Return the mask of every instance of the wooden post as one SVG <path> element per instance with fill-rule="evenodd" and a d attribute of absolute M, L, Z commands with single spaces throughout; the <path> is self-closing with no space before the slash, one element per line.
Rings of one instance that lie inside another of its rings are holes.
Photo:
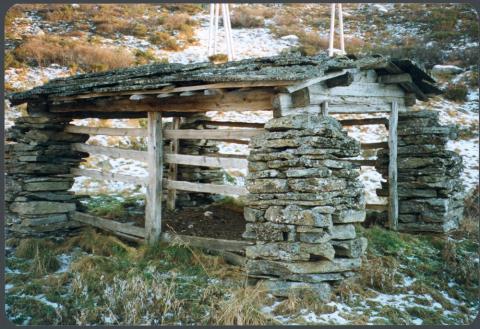
<path fill-rule="evenodd" d="M 219 20 L 219 16 L 220 4 L 214 4 L 215 8 L 214 25 L 214 41 L 213 50 L 213 54 L 217 54 L 217 42 L 218 32 Z"/>
<path fill-rule="evenodd" d="M 214 21 L 214 9 L 215 5 L 214 4 L 210 4 L 210 18 L 209 29 L 208 48 L 208 55 L 206 56 L 211 56 L 212 54 L 212 42 L 214 31 L 213 23 Z"/>
<path fill-rule="evenodd" d="M 168 189 L 167 198 L 167 209 L 171 210 L 175 210 L 176 198 L 176 189 Z M 177 164 L 169 164 L 168 180 L 177 181 Z M 175 154 L 179 152 L 179 139 L 172 139 L 170 146 L 170 153 Z M 172 130 L 173 128 L 175 130 L 180 128 L 180 124 L 181 120 L 179 117 L 175 117 L 173 120 Z"/>
<path fill-rule="evenodd" d="M 339 26 L 340 48 L 342 54 L 345 54 L 344 34 L 343 27 L 343 15 L 342 4 L 340 3 L 338 4 L 338 8 L 339 14 L 338 12 L 339 18 Z"/>
<path fill-rule="evenodd" d="M 162 120 L 161 113 L 157 112 L 148 112 L 148 164 L 149 176 L 147 190 L 145 221 L 145 228 L 146 240 L 151 244 L 159 241 L 161 232 L 161 217 L 162 209 L 161 205 L 162 193 L 163 167 L 163 149 L 162 126 Z"/>
<path fill-rule="evenodd" d="M 391 229 L 396 230 L 398 229 L 398 211 L 399 207 L 398 203 L 397 182 L 397 135 L 398 113 L 398 106 L 396 101 L 392 101 L 391 112 L 389 122 L 389 134 L 388 138 L 389 154 L 389 164 L 388 168 L 389 182 L 389 204 L 388 208 L 389 224 Z"/>
<path fill-rule="evenodd" d="M 334 42 L 334 35 L 335 17 L 335 3 L 331 4 L 331 16 L 330 25 L 329 44 L 329 50 L 328 52 L 330 57 L 333 56 Z"/>
<path fill-rule="evenodd" d="M 324 117 L 328 116 L 328 101 L 324 101 L 323 103 L 322 101 L 321 108 L 321 112 Z"/>

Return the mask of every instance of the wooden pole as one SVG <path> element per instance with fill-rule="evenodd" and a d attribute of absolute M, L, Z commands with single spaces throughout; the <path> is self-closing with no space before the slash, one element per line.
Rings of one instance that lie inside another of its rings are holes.
<path fill-rule="evenodd" d="M 212 45 L 211 45 L 213 37 L 214 28 L 213 24 L 214 20 L 214 4 L 210 4 L 210 13 L 209 30 L 208 49 L 208 56 L 211 56 L 212 54 Z"/>
<path fill-rule="evenodd" d="M 331 14 L 330 27 L 329 46 L 329 55 L 330 57 L 333 56 L 334 37 L 335 16 L 335 4 L 331 4 Z"/>
<path fill-rule="evenodd" d="M 226 11 L 227 4 L 222 4 L 222 12 L 223 22 L 225 34 L 226 47 L 228 56 L 228 58 L 231 62 L 232 58 L 230 40 L 228 25 L 227 10 Z"/>
<path fill-rule="evenodd" d="M 398 106 L 396 101 L 393 101 L 392 104 L 390 117 L 389 122 L 389 134 L 388 138 L 389 154 L 389 164 L 388 168 L 389 182 L 389 204 L 388 208 L 389 224 L 391 229 L 396 230 L 398 229 L 398 210 L 399 206 L 398 204 L 397 181 L 397 135 L 398 113 Z"/>
<path fill-rule="evenodd" d="M 230 51 L 232 59 L 230 60 L 234 60 L 234 52 L 233 41 L 231 25 L 230 14 L 229 8 L 229 4 L 226 4 L 227 19 L 227 23 L 229 34 L 230 47 Z"/>
<path fill-rule="evenodd" d="M 176 194 L 177 194 L 175 189 L 169 188 L 167 195 L 167 209 L 171 210 L 171 211 L 175 210 L 176 204 Z M 168 180 L 177 181 L 177 171 L 178 167 L 177 164 L 169 164 Z M 179 153 L 179 139 L 172 139 L 171 142 L 170 153 L 175 154 Z M 181 120 L 179 117 L 174 117 L 173 122 L 172 129 L 176 130 L 180 128 L 180 124 Z"/>
<path fill-rule="evenodd" d="M 163 165 L 163 149 L 162 126 L 162 120 L 161 113 L 155 112 L 148 112 L 148 163 L 149 177 L 147 191 L 145 221 L 145 230 L 148 243 L 152 244 L 159 241 L 161 233 L 161 219 L 162 207 L 161 203 L 162 195 Z"/>
<path fill-rule="evenodd" d="M 324 117 L 328 116 L 328 101 L 324 101 L 323 103 L 322 101 L 321 108 L 321 112 Z"/>
<path fill-rule="evenodd" d="M 217 52 L 217 40 L 218 32 L 219 18 L 219 14 L 220 4 L 214 4 L 215 8 L 214 27 L 214 43 L 213 54 L 216 54 Z"/>
<path fill-rule="evenodd" d="M 338 8 L 339 14 L 338 12 L 339 18 L 339 24 L 340 32 L 339 30 L 340 42 L 340 49 L 343 55 L 344 54 L 345 54 L 344 34 L 343 27 L 343 17 L 342 4 L 340 3 L 338 4 Z"/>

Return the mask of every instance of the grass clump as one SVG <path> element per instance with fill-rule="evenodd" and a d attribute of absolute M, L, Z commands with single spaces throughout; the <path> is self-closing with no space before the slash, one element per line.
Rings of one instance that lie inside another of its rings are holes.
<path fill-rule="evenodd" d="M 453 84 L 455 83 L 452 83 L 448 84 L 444 92 L 444 97 L 450 100 L 461 102 L 466 101 L 467 99 L 468 92 L 468 88 L 465 84 L 461 83 Z"/>
<path fill-rule="evenodd" d="M 47 66 L 54 63 L 64 66 L 69 66 L 74 65 L 85 71 L 89 72 L 100 71 L 133 65 L 134 59 L 131 53 L 120 48 L 108 47 L 100 47 L 91 44 L 85 41 L 74 40 L 57 36 L 52 36 L 46 35 L 38 37 L 32 37 L 13 50 L 13 54 L 18 62 L 30 65 Z"/>
<path fill-rule="evenodd" d="M 231 18 L 231 26 L 234 28 L 254 28 L 263 27 L 265 23 L 264 22 L 264 17 L 262 17 L 263 12 L 258 10 L 256 7 L 252 7 L 247 5 L 248 6 L 244 6 L 236 7 L 233 11 Z"/>
<path fill-rule="evenodd" d="M 56 244 L 48 240 L 42 239 L 26 238 L 28 239 L 23 239 L 19 241 L 16 247 L 15 252 L 15 256 L 20 258 L 29 259 L 34 259 L 37 255 L 39 250 L 52 250 Z"/>
<path fill-rule="evenodd" d="M 215 64 L 219 64 L 226 63 L 228 60 L 228 58 L 227 54 L 215 54 L 208 57 L 209 61 Z"/>
<path fill-rule="evenodd" d="M 48 250 L 40 250 L 37 246 L 36 252 L 31 264 L 29 271 L 35 276 L 41 276 L 50 273 L 54 272 L 60 268 L 60 264 L 56 256 L 52 251 Z"/>
<path fill-rule="evenodd" d="M 217 303 L 210 305 L 213 309 L 212 319 L 214 319 L 214 323 L 218 325 L 262 325 L 275 324 L 274 320 L 258 310 L 262 307 L 262 301 L 265 300 L 265 292 L 258 286 L 255 287 L 243 287 L 230 291 L 231 297 L 220 301 L 214 301 Z"/>

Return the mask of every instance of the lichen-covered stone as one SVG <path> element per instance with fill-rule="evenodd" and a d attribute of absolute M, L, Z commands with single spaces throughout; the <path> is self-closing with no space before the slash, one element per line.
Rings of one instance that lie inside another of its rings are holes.
<path fill-rule="evenodd" d="M 331 288 L 330 284 L 324 282 L 318 283 L 296 282 L 285 281 L 275 280 L 266 280 L 262 282 L 262 287 L 270 293 L 275 296 L 283 297 L 287 297 L 292 295 L 296 295 L 301 296 L 307 291 L 312 293 L 321 301 L 325 302 L 329 302 L 331 298 Z"/>
<path fill-rule="evenodd" d="M 45 214 L 66 213 L 72 211 L 76 209 L 75 203 L 54 202 L 50 201 L 32 201 L 28 202 L 13 202 L 10 207 L 10 210 L 19 214 L 24 215 L 41 215 Z"/>

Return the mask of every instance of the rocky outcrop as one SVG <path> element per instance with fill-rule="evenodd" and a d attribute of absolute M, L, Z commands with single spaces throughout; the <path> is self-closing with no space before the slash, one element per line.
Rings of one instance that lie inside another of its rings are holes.
<path fill-rule="evenodd" d="M 399 230 L 403 231 L 418 232 L 424 231 L 435 232 L 445 232 L 457 228 L 463 214 L 464 187 L 460 178 L 460 173 L 463 167 L 461 156 L 452 151 L 446 150 L 446 143 L 451 139 L 456 139 L 456 129 L 451 126 L 440 126 L 438 119 L 439 112 L 424 110 L 424 111 L 399 113 L 397 164 L 398 168 Z M 378 166 L 383 176 L 388 178 L 388 150 L 383 150 L 378 152 Z M 378 191 L 378 195 L 385 195 L 388 188 L 387 183 L 382 183 L 382 190 Z"/>
<path fill-rule="evenodd" d="M 357 156 L 360 151 L 359 143 L 346 135 L 338 121 L 332 118 L 303 114 L 272 119 L 264 125 L 267 132 L 252 139 L 250 144 L 249 169 L 246 184 L 249 193 L 244 213 L 247 222 L 244 238 L 256 241 L 256 244 L 246 248 L 246 269 L 250 278 L 266 279 L 265 285 L 273 294 L 284 296 L 293 290 L 311 289 L 323 300 L 329 300 L 331 283 L 352 276 L 361 265 L 361 257 L 367 246 L 366 239 L 356 236 L 354 224 L 365 220 L 365 204 L 363 186 L 357 179 L 359 171 L 357 166 L 342 158 Z"/>
<path fill-rule="evenodd" d="M 84 142 L 88 139 L 88 135 L 67 133 L 62 130 L 69 123 L 69 119 L 51 117 L 47 116 L 38 116 L 36 117 L 20 117 L 15 120 L 15 125 L 6 132 L 5 156 L 6 182 L 5 197 L 7 214 L 6 219 L 7 226 L 14 232 L 21 235 L 42 235 L 52 231 L 72 228 L 79 225 L 69 221 L 68 213 L 76 209 L 76 198 L 73 192 L 68 191 L 75 181 L 70 173 L 71 167 L 77 167 L 82 158 L 89 154 L 71 150 L 71 143 Z"/>

